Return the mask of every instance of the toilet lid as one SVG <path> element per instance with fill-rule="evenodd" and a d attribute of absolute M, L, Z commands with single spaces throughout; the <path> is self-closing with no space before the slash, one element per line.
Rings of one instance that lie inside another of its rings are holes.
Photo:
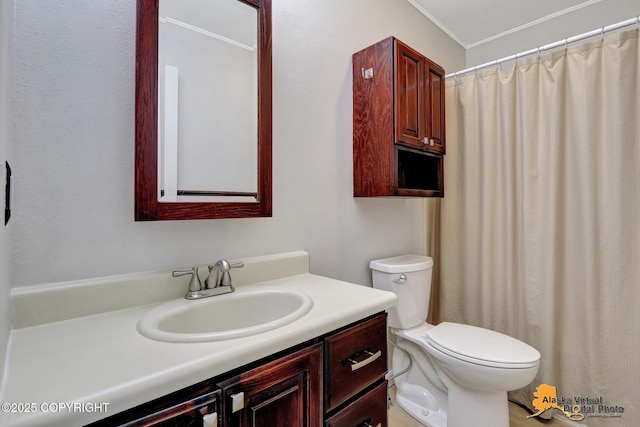
<path fill-rule="evenodd" d="M 433 259 L 429 257 L 413 255 L 403 255 L 382 259 L 374 260 L 370 262 L 370 269 L 386 273 L 407 273 L 425 270 L 433 266 Z"/>
<path fill-rule="evenodd" d="M 435 348 L 453 357 L 474 363 L 488 366 L 522 368 L 534 366 L 539 362 L 540 354 L 537 350 L 525 343 L 507 335 L 494 331 L 474 326 L 444 322 L 429 330 L 426 335 L 427 342 Z"/>

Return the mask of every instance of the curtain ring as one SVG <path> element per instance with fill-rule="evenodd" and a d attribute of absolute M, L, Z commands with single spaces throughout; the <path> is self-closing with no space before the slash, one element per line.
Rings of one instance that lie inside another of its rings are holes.
<path fill-rule="evenodd" d="M 568 48 L 568 38 L 565 38 L 564 44 L 565 46 L 565 50 L 569 49 Z"/>
<path fill-rule="evenodd" d="M 640 30 L 640 15 L 638 15 L 636 19 L 636 28 L 639 32 Z"/>
<path fill-rule="evenodd" d="M 603 26 L 601 30 L 601 41 L 605 40 L 604 39 L 605 30 L 605 26 Z"/>

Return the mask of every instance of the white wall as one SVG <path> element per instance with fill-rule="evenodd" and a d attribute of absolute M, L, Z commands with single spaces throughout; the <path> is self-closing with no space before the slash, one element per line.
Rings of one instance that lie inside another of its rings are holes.
<path fill-rule="evenodd" d="M 66 0 L 62 1 L 20 0 L 15 3 L 15 76 L 11 84 L 14 100 L 12 112 L 16 130 L 13 152 L 16 179 L 14 219 L 11 246 L 11 279 L 15 287 L 139 271 L 162 270 L 207 263 L 222 257 L 237 258 L 302 249 L 310 251 L 312 272 L 369 285 L 368 260 L 403 253 L 425 253 L 425 203 L 421 200 L 383 199 L 365 200 L 352 198 L 352 101 L 351 54 L 392 34 L 451 70 L 464 68 L 464 51 L 404 0 L 273 0 L 273 218 L 135 223 L 133 219 L 134 85 L 135 2 L 130 0 Z"/>
<path fill-rule="evenodd" d="M 558 17 L 484 44 L 467 49 L 466 64 L 465 68 L 481 64 L 518 53 L 532 49 L 577 35 L 636 17 L 640 14 L 640 0 L 604 0 Z"/>
<path fill-rule="evenodd" d="M 9 63 L 10 55 L 11 28 L 12 2 L 0 2 L 0 208 L 0 264 L 0 373 L 3 370 L 11 325 L 11 316 L 9 248 L 9 235 L 12 223 L 4 226 L 5 175 L 5 163 L 9 158 L 9 139 L 10 135 L 9 106 L 9 88 L 8 84 L 10 69 Z"/>
<path fill-rule="evenodd" d="M 177 156 L 165 156 L 164 161 L 177 164 L 177 188 L 183 190 L 257 192 L 257 57 L 257 49 L 250 50 L 178 25 L 168 23 L 160 25 L 159 56 L 159 86 L 163 89 L 165 82 L 164 64 L 176 67 L 179 75 L 177 85 L 177 128 Z M 237 17 L 244 23 L 235 27 L 249 27 L 253 29 L 253 40 L 245 36 L 242 40 L 245 46 L 257 46 L 257 14 L 255 9 L 236 1 L 254 15 Z M 166 111 L 163 104 L 165 99 L 161 89 L 159 113 L 161 119 Z M 219 32 L 223 37 L 230 34 Z M 169 142 L 165 137 L 164 144 Z"/>

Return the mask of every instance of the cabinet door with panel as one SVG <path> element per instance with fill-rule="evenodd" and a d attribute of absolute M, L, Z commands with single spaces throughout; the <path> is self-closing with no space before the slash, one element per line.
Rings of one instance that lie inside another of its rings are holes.
<path fill-rule="evenodd" d="M 395 89 L 394 93 L 395 117 L 395 142 L 419 148 L 423 147 L 426 128 L 425 82 L 424 59 L 422 55 L 395 39 Z"/>
<path fill-rule="evenodd" d="M 110 427 L 115 426 L 128 427 L 219 427 L 220 413 L 220 389 L 211 390 L 208 385 L 197 385 L 155 400 L 91 424 L 88 427 Z M 193 395 L 198 389 L 209 390 Z"/>
<path fill-rule="evenodd" d="M 444 96 L 445 74 L 443 68 L 431 61 L 425 58 L 426 108 L 425 116 L 426 120 L 425 135 L 427 144 L 425 146 L 428 151 L 445 154 L 445 123 Z"/>
<path fill-rule="evenodd" d="M 394 98 L 395 114 L 395 143 L 421 149 L 429 152 L 445 154 L 444 104 L 444 70 L 438 65 L 398 40 L 394 40 L 395 84 Z"/>
<path fill-rule="evenodd" d="M 322 342 L 245 372 L 218 384 L 222 391 L 223 399 L 224 427 L 267 427 L 271 426 L 288 427 L 313 427 L 320 426 L 323 418 L 321 402 L 322 390 Z"/>

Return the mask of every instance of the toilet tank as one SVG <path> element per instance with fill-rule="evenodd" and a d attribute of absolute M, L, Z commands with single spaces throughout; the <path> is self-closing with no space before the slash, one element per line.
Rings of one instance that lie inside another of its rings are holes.
<path fill-rule="evenodd" d="M 417 326 L 425 322 L 428 314 L 430 298 L 433 262 L 430 257 L 411 255 L 404 255 L 394 257 L 370 261 L 370 267 L 372 271 L 373 287 L 379 289 L 394 292 L 397 296 L 397 305 L 388 310 L 388 326 L 399 329 L 406 329 Z"/>

